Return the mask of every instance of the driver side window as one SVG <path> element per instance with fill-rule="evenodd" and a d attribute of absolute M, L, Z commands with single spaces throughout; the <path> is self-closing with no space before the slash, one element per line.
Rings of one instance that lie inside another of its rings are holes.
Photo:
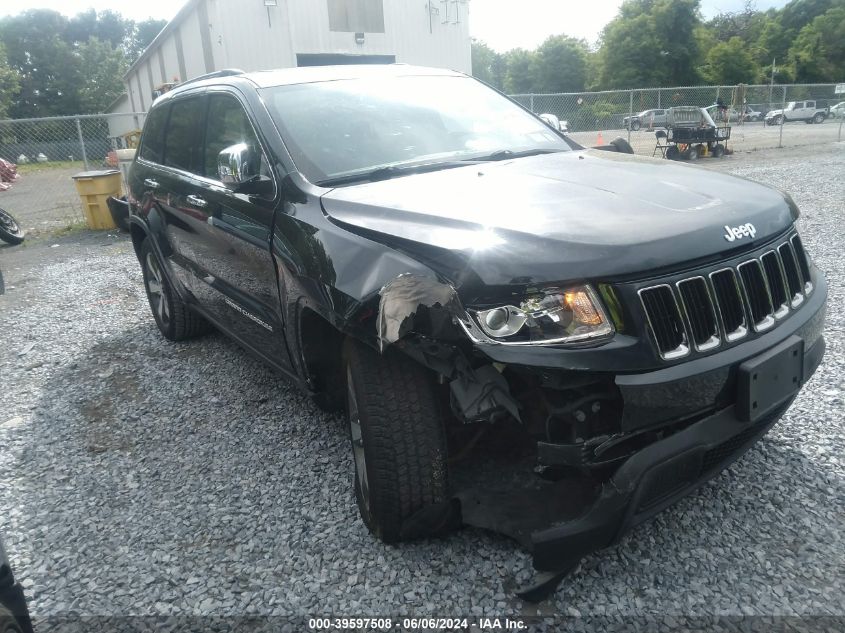
<path fill-rule="evenodd" d="M 219 153 L 230 146 L 242 143 L 247 144 L 258 158 L 254 164 L 261 163 L 257 174 L 269 175 L 269 167 L 264 157 L 248 117 L 238 100 L 228 95 L 222 94 L 210 95 L 207 124 L 205 151 L 205 176 L 213 179 L 218 180 L 217 163 Z"/>

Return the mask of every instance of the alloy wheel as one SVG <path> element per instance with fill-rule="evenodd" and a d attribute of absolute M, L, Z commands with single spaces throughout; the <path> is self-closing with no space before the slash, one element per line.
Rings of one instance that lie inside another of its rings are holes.
<path fill-rule="evenodd" d="M 362 502 L 368 513 L 370 510 L 370 497 L 362 428 L 357 400 L 353 383 L 351 367 L 347 367 L 348 414 L 355 467 L 356 478 Z"/>
<path fill-rule="evenodd" d="M 148 253 L 146 258 L 147 278 L 147 289 L 152 309 L 156 317 L 163 326 L 167 326 L 170 319 L 170 309 L 169 300 L 164 288 L 165 282 L 164 278 L 158 263 L 152 253 Z"/>

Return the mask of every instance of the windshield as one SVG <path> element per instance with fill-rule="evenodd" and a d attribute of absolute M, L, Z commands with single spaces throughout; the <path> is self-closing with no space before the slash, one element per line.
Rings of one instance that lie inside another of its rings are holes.
<path fill-rule="evenodd" d="M 796 103 L 797 102 L 789 102 L 786 107 L 786 109 L 795 109 Z"/>
<path fill-rule="evenodd" d="M 402 76 L 388 78 L 343 80 L 273 87 L 262 90 L 262 96 L 299 170 L 312 182 L 319 184 L 357 174 L 367 174 L 388 167 L 441 164 L 445 168 L 460 160 L 494 160 L 520 153 L 566 151 L 573 147 L 539 120 L 509 100 L 472 78 L 445 76 Z"/>

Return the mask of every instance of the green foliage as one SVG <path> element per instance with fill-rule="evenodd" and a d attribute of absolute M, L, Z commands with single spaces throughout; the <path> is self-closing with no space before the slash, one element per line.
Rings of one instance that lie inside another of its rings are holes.
<path fill-rule="evenodd" d="M 705 63 L 701 70 L 701 74 L 709 83 L 717 85 L 735 85 L 741 83 L 754 83 L 759 75 L 759 68 L 754 60 L 745 43 L 739 36 L 733 36 L 726 42 L 719 42 L 707 51 Z"/>
<path fill-rule="evenodd" d="M 9 66 L 5 49 L 0 42 L 0 119 L 7 118 L 11 106 L 20 88 L 20 78 L 16 70 Z"/>
<path fill-rule="evenodd" d="M 584 91 L 587 79 L 587 59 L 589 50 L 585 41 L 560 35 L 550 37 L 541 44 L 537 51 L 536 56 L 534 76 L 539 92 L 550 93 Z"/>
<path fill-rule="evenodd" d="M 704 81 L 712 84 L 767 83 L 771 79 L 772 59 L 776 60 L 775 82 L 807 81 L 832 82 L 845 80 L 845 0 L 793 0 L 780 10 L 757 11 L 753 0 L 748 0 L 742 11 L 720 14 L 703 23 L 699 14 L 700 0 L 624 0 L 616 17 L 603 30 L 598 50 L 592 52 L 584 42 L 562 35 L 551 37 L 534 51 L 519 49 L 500 54 L 481 42 L 473 41 L 473 74 L 511 93 L 579 92 L 583 90 L 621 89 L 634 87 L 695 85 Z M 601 118 L 601 114 L 584 105 L 577 113 L 567 115 L 574 121 Z"/>
<path fill-rule="evenodd" d="M 789 57 L 797 82 L 824 82 L 836 78 L 840 79 L 845 77 L 845 6 L 830 9 L 802 28 L 789 52 Z"/>
<path fill-rule="evenodd" d="M 159 20 L 147 20 L 137 24 L 112 11 L 96 12 L 90 9 L 70 19 L 53 10 L 29 10 L 0 20 L 0 43 L 6 50 L 5 58 L 0 54 L 0 117 L 22 118 L 94 113 L 101 112 L 124 91 L 123 76 L 129 65 L 152 40 L 166 22 Z"/>

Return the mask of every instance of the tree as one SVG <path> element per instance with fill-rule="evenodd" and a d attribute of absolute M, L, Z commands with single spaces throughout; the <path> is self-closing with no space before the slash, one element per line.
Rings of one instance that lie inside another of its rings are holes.
<path fill-rule="evenodd" d="M 701 23 L 698 13 L 699 0 L 624 0 L 618 15 L 603 30 L 598 56 L 599 84 L 604 88 L 622 88 L 638 86 L 689 85 L 697 82 L 698 46 L 697 29 Z"/>
<path fill-rule="evenodd" d="M 472 72 L 473 76 L 499 89 L 503 88 L 504 80 L 504 76 L 500 54 L 495 51 L 482 41 L 473 39 L 471 45 Z"/>
<path fill-rule="evenodd" d="M 9 66 L 14 69 L 20 78 L 20 92 L 10 108 L 10 115 L 15 118 L 49 116 L 80 113 L 77 90 L 82 80 L 72 46 L 64 40 L 68 20 L 57 12 L 49 10 L 31 10 L 0 21 L 0 40 L 6 45 Z"/>
<path fill-rule="evenodd" d="M 840 79 L 845 76 L 845 7 L 835 7 L 814 19 L 802 28 L 789 51 L 789 57 L 797 82 L 822 82 Z"/>
<path fill-rule="evenodd" d="M 705 64 L 702 68 L 702 75 L 709 83 L 719 85 L 733 85 L 741 83 L 754 83 L 759 75 L 759 69 L 743 40 L 735 35 L 726 42 L 720 42 L 716 44 L 707 52 Z"/>
<path fill-rule="evenodd" d="M 587 59 L 589 50 L 585 41 L 563 35 L 549 37 L 541 44 L 536 53 L 536 91 L 550 93 L 584 91 L 587 79 Z"/>
<path fill-rule="evenodd" d="M 510 94 L 521 94 L 533 92 L 537 92 L 537 56 L 534 52 L 519 48 L 510 51 L 503 56 L 506 68 L 506 74 L 504 84 L 504 90 Z"/>
<path fill-rule="evenodd" d="M 115 49 L 110 43 L 91 37 L 86 43 L 78 47 L 77 54 L 79 62 L 81 68 L 85 69 L 85 80 L 80 87 L 79 94 L 79 101 L 82 112 L 93 113 L 103 112 L 111 103 L 126 90 L 122 79 L 128 67 L 124 53 L 120 48 Z"/>
<path fill-rule="evenodd" d="M 127 32 L 125 48 L 127 57 L 130 63 L 134 63 L 155 38 L 167 24 L 167 20 L 157 20 L 151 18 L 138 23 L 131 22 Z"/>
<path fill-rule="evenodd" d="M 0 42 L 0 119 L 4 119 L 8 116 L 10 108 L 14 101 L 20 88 L 20 79 L 17 71 L 9 66 L 6 55 L 5 49 Z"/>

